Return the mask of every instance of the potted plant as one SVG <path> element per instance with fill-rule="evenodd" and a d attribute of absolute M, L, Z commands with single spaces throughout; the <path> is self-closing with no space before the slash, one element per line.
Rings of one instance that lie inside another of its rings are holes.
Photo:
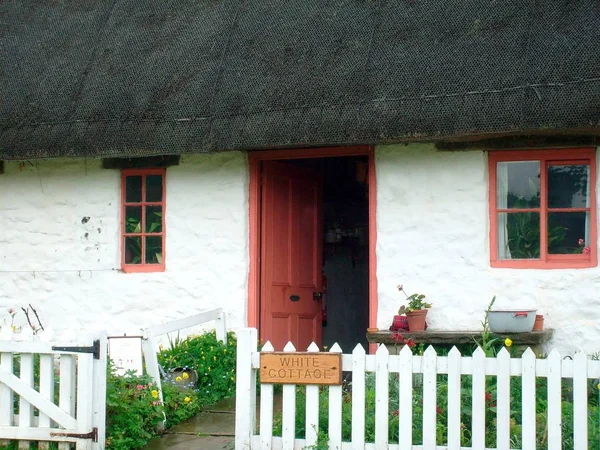
<path fill-rule="evenodd" d="M 398 285 L 398 290 L 404 293 L 409 303 L 400 307 L 398 313 L 399 315 L 404 314 L 406 315 L 408 324 L 409 331 L 424 331 L 427 312 L 432 306 L 431 304 L 424 301 L 425 295 L 416 293 L 409 296 L 404 290 L 402 285 Z"/>

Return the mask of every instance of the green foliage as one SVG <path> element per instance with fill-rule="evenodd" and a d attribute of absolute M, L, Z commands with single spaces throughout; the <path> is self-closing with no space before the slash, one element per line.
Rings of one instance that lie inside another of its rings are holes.
<path fill-rule="evenodd" d="M 235 395 L 236 338 L 233 333 L 229 332 L 227 345 L 217 340 L 216 333 L 212 331 L 196 336 L 192 336 L 182 339 L 178 337 L 170 342 L 169 347 L 161 350 L 158 356 L 159 363 L 167 371 L 177 368 L 192 368 L 198 372 L 198 381 L 196 387 L 199 400 L 202 404 L 212 404 L 222 399 L 231 397 Z"/>
<path fill-rule="evenodd" d="M 163 389 L 164 410 L 166 417 L 166 427 L 169 428 L 195 415 L 200 411 L 202 404 L 199 400 L 198 394 L 195 390 L 189 389 L 182 389 L 170 383 L 163 383 L 162 387 Z"/>
<path fill-rule="evenodd" d="M 493 336 L 489 328 L 489 312 L 492 308 L 496 300 L 496 296 L 494 296 L 490 302 L 486 310 L 484 320 L 482 323 L 482 332 L 480 340 L 475 342 L 484 352 L 487 357 L 494 357 L 497 353 L 497 348 L 500 340 Z"/>
<path fill-rule="evenodd" d="M 117 376 L 113 366 L 109 364 L 107 379 L 107 393 L 106 448 L 117 450 L 126 450 L 142 448 L 148 441 L 157 434 L 157 427 L 163 418 L 163 409 L 158 398 L 158 392 L 148 376 L 139 376 L 129 373 L 124 376 Z"/>
<path fill-rule="evenodd" d="M 149 263 L 153 264 L 162 262 L 162 240 L 150 238 L 133 237 L 125 240 L 126 249 L 131 253 L 131 264 L 139 264 L 143 262 L 142 254 L 141 239 L 146 239 L 145 243 L 146 251 L 146 259 L 145 263 Z M 146 218 L 146 233 L 160 233 L 162 230 L 162 211 L 152 211 Z M 142 226 L 141 217 L 135 214 L 126 218 L 125 225 L 125 229 L 126 233 L 142 233 Z"/>
<path fill-rule="evenodd" d="M 512 213 L 507 215 L 507 221 L 508 243 L 512 259 L 536 259 L 540 257 L 540 222 L 538 213 Z"/>
<path fill-rule="evenodd" d="M 407 297 L 408 303 L 406 306 L 401 306 L 398 311 L 399 316 L 408 312 L 417 311 L 429 308 L 433 306 L 423 300 L 427 297 L 423 294 L 414 293 L 409 296 L 404 290 L 403 285 L 398 285 L 397 289 L 401 292 Z"/>

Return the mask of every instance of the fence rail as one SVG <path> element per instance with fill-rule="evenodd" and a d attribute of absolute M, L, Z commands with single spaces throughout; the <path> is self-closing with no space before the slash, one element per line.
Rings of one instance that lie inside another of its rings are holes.
<path fill-rule="evenodd" d="M 555 349 L 544 359 L 537 359 L 532 350 L 528 348 L 520 358 L 513 358 L 505 348 L 494 358 L 490 358 L 479 348 L 470 356 L 462 356 L 455 347 L 445 356 L 438 356 L 431 346 L 422 355 L 414 355 L 406 345 L 398 355 L 390 355 L 386 347 L 381 345 L 375 355 L 368 355 L 359 344 L 351 354 L 342 354 L 342 371 L 351 373 L 351 383 L 347 386 L 333 386 L 326 388 L 307 386 L 305 396 L 304 438 L 296 437 L 297 411 L 297 390 L 295 385 L 283 385 L 281 421 L 281 436 L 273 437 L 274 413 L 273 384 L 260 384 L 260 428 L 256 434 L 255 408 L 257 371 L 260 363 L 256 330 L 246 329 L 238 332 L 236 428 L 236 449 L 297 449 L 320 445 L 318 431 L 324 429 L 329 449 L 396 449 L 400 450 L 483 449 L 489 448 L 533 450 L 544 448 L 548 450 L 600 448 L 600 441 L 590 442 L 590 434 L 598 440 L 600 425 L 597 406 L 593 417 L 589 415 L 589 397 L 594 394 L 598 400 L 597 380 L 600 376 L 600 361 L 592 361 L 580 351 L 571 359 L 563 359 Z M 366 443 L 365 430 L 367 379 L 374 385 L 374 430 L 374 441 Z M 349 442 L 342 442 L 343 402 L 351 401 L 351 435 Z M 328 388 L 327 425 L 319 424 L 320 392 Z M 540 429 L 536 401 L 543 390 L 545 430 Z M 563 411 L 566 386 L 572 408 L 571 424 L 567 424 Z M 390 417 L 397 416 L 397 442 L 389 443 Z M 470 414 L 469 445 L 464 445 L 464 424 L 460 418 Z M 514 407 L 518 403 L 519 433 L 515 436 Z M 421 443 L 416 446 L 413 431 L 417 418 Z M 511 393 L 511 384 L 519 388 L 517 402 Z M 439 437 L 438 424 L 444 422 L 444 436 Z M 390 414 L 390 401 L 396 402 L 398 409 Z M 336 344 L 328 351 L 341 353 L 342 349 Z M 268 342 L 261 351 L 268 352 L 274 350 Z M 439 410 L 440 396 L 444 397 L 444 411 Z M 540 380 L 544 380 L 544 389 L 535 389 Z M 491 386 L 495 404 L 490 408 Z M 289 343 L 283 351 L 296 351 Z M 415 392 L 419 392 L 421 402 L 415 402 Z M 308 351 L 319 351 L 313 343 Z M 519 447 L 515 447 L 511 439 L 517 438 Z M 595 430 L 588 429 L 588 422 L 592 422 Z M 591 395 L 591 379 L 596 393 Z M 543 442 L 536 438 L 542 430 Z M 465 404 L 465 385 L 469 387 Z M 394 397 L 390 397 L 390 385 L 394 390 Z M 490 435 L 496 440 L 490 445 Z"/>

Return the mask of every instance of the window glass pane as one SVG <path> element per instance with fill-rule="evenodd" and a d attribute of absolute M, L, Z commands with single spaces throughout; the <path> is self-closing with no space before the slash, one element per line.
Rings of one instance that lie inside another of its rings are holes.
<path fill-rule="evenodd" d="M 147 233 L 158 233 L 162 232 L 162 206 L 146 206 L 146 219 L 145 224 Z"/>
<path fill-rule="evenodd" d="M 151 202 L 162 202 L 163 196 L 162 175 L 147 175 L 146 178 L 146 201 Z"/>
<path fill-rule="evenodd" d="M 498 213 L 497 220 L 498 259 L 538 259 L 540 255 L 540 222 L 539 213 Z"/>
<path fill-rule="evenodd" d="M 536 208 L 540 206 L 540 161 L 524 161 L 522 162 L 501 162 L 497 164 L 497 208 L 502 209 L 509 208 L 513 209 L 522 208 Z"/>
<path fill-rule="evenodd" d="M 570 213 L 548 213 L 548 254 L 578 254 L 587 253 L 586 246 L 589 250 L 589 236 L 590 222 L 589 213 L 585 212 L 574 212 Z"/>
<path fill-rule="evenodd" d="M 162 264 L 162 236 L 147 236 L 145 242 L 146 264 Z"/>
<path fill-rule="evenodd" d="M 142 206 L 127 206 L 125 209 L 125 217 L 124 219 L 125 233 L 141 233 L 142 231 L 141 227 L 142 211 Z"/>
<path fill-rule="evenodd" d="M 141 264 L 141 237 L 125 237 L 124 245 L 125 249 L 125 264 Z"/>
<path fill-rule="evenodd" d="M 125 179 L 125 186 L 126 192 L 125 194 L 126 202 L 142 202 L 142 176 L 127 176 Z"/>
<path fill-rule="evenodd" d="M 588 185 L 590 165 L 550 165 L 548 168 L 548 207 L 553 208 L 580 208 L 589 207 L 589 185 Z"/>

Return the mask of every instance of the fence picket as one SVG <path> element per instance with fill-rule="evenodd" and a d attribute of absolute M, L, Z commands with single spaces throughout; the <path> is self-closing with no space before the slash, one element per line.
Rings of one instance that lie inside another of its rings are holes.
<path fill-rule="evenodd" d="M 40 355 L 40 368 L 39 391 L 41 395 L 52 402 L 54 402 L 54 357 L 51 355 Z M 41 411 L 39 412 L 39 427 L 51 428 L 51 421 L 49 416 Z M 49 446 L 48 442 L 40 442 L 38 446 L 39 450 L 47 450 Z"/>
<path fill-rule="evenodd" d="M 365 376 L 366 354 L 364 349 L 359 343 L 354 349 L 352 355 L 352 445 L 352 450 L 364 450 L 365 428 Z"/>
<path fill-rule="evenodd" d="M 306 385 L 306 423 L 305 427 L 306 433 L 306 446 L 316 446 L 317 442 L 319 426 L 319 385 Z M 319 348 L 313 341 L 308 348 L 308 352 L 319 352 Z"/>
<path fill-rule="evenodd" d="M 270 450 L 272 447 L 273 412 L 273 384 L 261 384 L 260 395 L 260 436 L 261 448 L 265 450 Z M 270 341 L 267 341 L 262 348 L 262 352 L 266 353 L 275 351 Z"/>
<path fill-rule="evenodd" d="M 29 353 L 25 353 L 20 356 L 20 378 L 22 382 L 28 386 L 33 386 L 34 382 L 34 369 L 33 354 Z M 19 422 L 18 426 L 21 428 L 31 427 L 33 423 L 33 406 L 21 395 L 19 399 Z M 18 448 L 28 450 L 29 448 L 29 441 L 19 441 Z"/>
<path fill-rule="evenodd" d="M 429 346 L 424 353 L 422 358 L 423 372 L 423 450 L 435 450 L 436 446 L 436 425 L 437 403 L 437 378 L 436 361 L 437 355 L 433 346 Z"/>
<path fill-rule="evenodd" d="M 257 330 L 254 328 L 245 328 L 238 331 L 237 341 L 236 382 L 236 409 L 239 413 L 235 415 L 235 446 L 236 450 L 247 449 L 251 449 L 251 438 L 254 432 L 254 426 L 255 410 L 253 411 L 253 401 L 252 397 L 256 398 L 256 372 L 252 366 L 252 355 L 257 349 Z"/>
<path fill-rule="evenodd" d="M 388 431 L 389 409 L 389 369 L 388 365 L 389 359 L 389 352 L 385 345 L 380 345 L 376 352 L 375 409 L 375 444 L 376 448 L 385 448 L 388 444 Z"/>
<path fill-rule="evenodd" d="M 9 426 L 13 425 L 13 407 L 14 397 L 12 389 L 4 384 L 0 384 L 0 426 Z M 8 373 L 13 374 L 13 353 L 1 353 L 0 358 L 0 370 L 6 371 Z M 8 445 L 9 441 L 0 440 L 0 445 Z"/>
<path fill-rule="evenodd" d="M 449 450 L 459 450 L 461 445 L 461 365 L 461 354 L 457 348 L 453 346 L 448 355 L 448 400 L 447 413 L 448 427 L 447 442 Z"/>
<path fill-rule="evenodd" d="M 329 387 L 329 399 L 328 422 L 329 449 L 334 450 L 341 450 L 342 446 L 342 386 L 333 385 Z M 330 353 L 342 353 L 341 347 L 336 343 L 330 348 Z"/>
<path fill-rule="evenodd" d="M 76 375 L 75 356 L 65 354 L 60 355 L 59 370 L 59 407 L 69 415 L 74 416 L 75 410 Z M 71 447 L 71 443 L 59 443 L 59 450 L 69 450 Z"/>
<path fill-rule="evenodd" d="M 283 386 L 282 432 L 282 450 L 294 450 L 295 432 L 296 395 L 296 385 L 287 384 Z M 296 347 L 289 341 L 284 348 L 284 352 L 294 352 Z"/>
<path fill-rule="evenodd" d="M 479 347 L 473 352 L 472 361 L 472 447 L 479 449 L 485 448 L 485 381 L 486 357 L 484 351 Z"/>
<path fill-rule="evenodd" d="M 573 361 L 573 378 L 574 426 L 574 450 L 587 450 L 588 446 L 588 410 L 587 406 L 588 396 L 587 388 L 588 384 L 587 380 L 588 364 L 587 356 L 584 352 L 580 351 L 575 354 Z"/>
<path fill-rule="evenodd" d="M 522 450 L 536 450 L 536 358 L 534 352 L 529 348 L 522 354 L 522 446 Z"/>
<path fill-rule="evenodd" d="M 510 354 L 506 348 L 502 348 L 498 354 L 496 359 L 497 363 L 497 397 L 496 401 L 497 421 L 496 434 L 497 446 L 497 450 L 510 450 Z"/>
<path fill-rule="evenodd" d="M 548 440 L 548 450 L 560 450 L 562 446 L 561 413 L 561 368 L 562 362 L 560 354 L 556 350 L 552 350 L 547 358 L 548 364 L 548 405 L 547 418 Z"/>
<path fill-rule="evenodd" d="M 408 345 L 405 345 L 400 352 L 399 360 L 399 408 L 398 412 L 399 420 L 399 450 L 408 450 L 412 449 L 412 422 L 413 410 L 412 406 L 413 384 L 413 355 L 411 350 Z"/>
<path fill-rule="evenodd" d="M 77 429 L 79 433 L 87 433 L 91 431 L 92 427 L 92 406 L 93 398 L 92 393 L 89 389 L 90 383 L 93 378 L 93 356 L 90 354 L 79 354 L 77 357 L 77 401 L 76 405 L 77 413 Z M 79 440 L 76 444 L 76 450 L 91 450 L 91 440 Z"/>

